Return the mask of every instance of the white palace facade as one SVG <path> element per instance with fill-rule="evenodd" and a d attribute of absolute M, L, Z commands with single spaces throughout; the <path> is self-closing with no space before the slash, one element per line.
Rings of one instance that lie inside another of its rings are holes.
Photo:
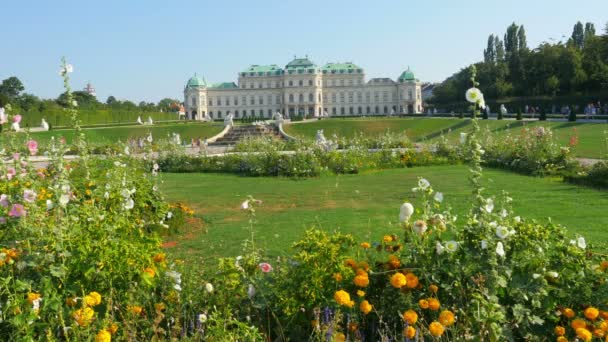
<path fill-rule="evenodd" d="M 392 115 L 422 113 L 421 84 L 408 67 L 395 81 L 389 78 L 373 78 L 366 82 L 364 69 L 352 63 L 328 63 L 322 67 L 317 66 L 307 58 L 295 58 L 283 68 L 276 65 L 252 65 L 238 74 L 238 84 L 231 82 L 208 84 L 205 79 L 195 75 L 189 79 L 184 90 L 184 103 L 188 119 L 201 120 L 207 116 L 215 120 L 222 119 L 231 112 L 236 119 L 244 117 L 272 118 L 275 112 L 279 112 L 287 118 L 299 115 L 312 117 L 335 116 Z"/>

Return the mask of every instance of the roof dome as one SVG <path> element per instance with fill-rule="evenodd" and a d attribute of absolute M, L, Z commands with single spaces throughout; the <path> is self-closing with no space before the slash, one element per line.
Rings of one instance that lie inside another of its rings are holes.
<path fill-rule="evenodd" d="M 409 81 L 415 81 L 415 76 L 413 72 L 411 71 L 409 67 L 408 68 L 408 69 L 401 74 L 398 79 L 400 82 Z"/>
<path fill-rule="evenodd" d="M 189 79 L 186 86 L 187 88 L 204 87 L 206 86 L 206 82 L 205 80 L 201 78 L 195 73 L 195 75 Z"/>

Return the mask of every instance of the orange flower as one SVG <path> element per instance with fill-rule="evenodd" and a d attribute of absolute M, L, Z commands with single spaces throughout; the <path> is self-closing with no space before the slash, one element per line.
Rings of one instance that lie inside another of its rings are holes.
<path fill-rule="evenodd" d="M 346 338 L 344 334 L 342 333 L 337 333 L 334 339 L 335 342 L 345 342 L 346 340 Z"/>
<path fill-rule="evenodd" d="M 407 282 L 407 284 L 406 284 L 408 288 L 413 289 L 417 287 L 419 283 L 419 280 L 417 276 L 412 273 L 408 273 L 405 275 Z"/>
<path fill-rule="evenodd" d="M 608 261 L 603 261 L 600 263 L 600 267 L 602 271 L 604 271 L 608 269 Z"/>
<path fill-rule="evenodd" d="M 419 304 L 420 308 L 424 309 L 428 309 L 429 308 L 429 304 L 427 300 L 423 299 L 421 299 L 420 301 L 419 299 Z"/>
<path fill-rule="evenodd" d="M 599 326 L 600 329 L 605 332 L 608 332 L 608 321 L 602 321 Z"/>
<path fill-rule="evenodd" d="M 585 317 L 590 320 L 596 320 L 599 315 L 599 311 L 597 308 L 593 307 L 588 307 L 584 312 Z"/>
<path fill-rule="evenodd" d="M 345 265 L 350 267 L 354 269 L 355 267 L 356 269 L 356 262 L 352 259 L 348 259 L 345 261 Z"/>
<path fill-rule="evenodd" d="M 567 338 L 563 336 L 559 336 L 556 341 L 559 342 L 568 342 L 568 339 Z"/>
<path fill-rule="evenodd" d="M 433 321 L 429 326 L 429 330 L 432 336 L 438 337 L 443 335 L 445 329 L 443 325 L 436 321 Z"/>
<path fill-rule="evenodd" d="M 586 328 L 587 324 L 584 320 L 580 319 L 576 319 L 571 322 L 571 327 L 575 330 L 579 329 L 580 328 Z"/>
<path fill-rule="evenodd" d="M 439 322 L 443 325 L 447 327 L 448 327 L 454 324 L 455 320 L 455 316 L 454 315 L 451 311 L 447 310 L 445 310 L 441 312 L 439 316 Z"/>
<path fill-rule="evenodd" d="M 89 307 L 85 307 L 85 308 L 77 310 L 73 312 L 72 316 L 76 321 L 79 326 L 86 326 L 93 320 L 95 312 Z"/>
<path fill-rule="evenodd" d="M 343 278 L 341 274 L 339 273 L 335 273 L 333 276 L 333 279 L 334 277 L 335 281 L 340 282 L 344 279 Z"/>
<path fill-rule="evenodd" d="M 29 304 L 33 304 L 34 302 L 35 301 L 41 298 L 41 295 L 37 293 L 35 293 L 30 292 L 27 296 L 27 300 Z"/>
<path fill-rule="evenodd" d="M 349 293 L 343 290 L 335 291 L 334 298 L 339 305 L 348 306 L 346 307 L 352 308 L 355 302 L 351 300 Z"/>
<path fill-rule="evenodd" d="M 561 336 L 565 335 L 565 328 L 562 326 L 556 326 L 554 330 L 554 331 L 557 336 Z"/>
<path fill-rule="evenodd" d="M 438 286 L 437 286 L 433 284 L 434 285 L 430 285 L 429 288 L 429 290 L 433 293 L 437 293 L 438 291 Z"/>
<path fill-rule="evenodd" d="M 608 320 L 608 311 L 600 311 L 600 313 L 599 313 L 601 317 L 605 320 Z"/>
<path fill-rule="evenodd" d="M 163 303 L 157 303 L 153 306 L 155 306 L 155 309 L 157 313 L 159 313 L 165 310 L 166 308 L 165 304 Z"/>
<path fill-rule="evenodd" d="M 397 272 L 391 277 L 390 281 L 392 286 L 399 289 L 407 284 L 407 280 L 405 276 L 401 273 Z"/>
<path fill-rule="evenodd" d="M 128 310 L 132 313 L 136 315 L 140 315 L 142 313 L 143 309 L 141 306 L 133 305 L 135 306 L 128 306 Z"/>
<path fill-rule="evenodd" d="M 363 272 L 362 274 L 358 274 L 358 275 L 354 277 L 354 284 L 359 287 L 367 287 L 369 284 L 369 279 L 367 273 Z"/>
<path fill-rule="evenodd" d="M 413 339 L 416 335 L 416 330 L 414 327 L 410 326 L 408 326 L 408 327 L 404 329 L 404 333 L 403 334 L 409 339 Z"/>
<path fill-rule="evenodd" d="M 103 329 L 98 332 L 98 333 L 95 337 L 95 342 L 111 342 L 111 334 L 107 330 Z"/>
<path fill-rule="evenodd" d="M 428 301 L 429 309 L 435 311 L 439 310 L 440 306 L 440 301 L 435 298 L 429 298 Z"/>
<path fill-rule="evenodd" d="M 596 329 L 594 329 L 593 334 L 596 338 L 597 337 L 601 338 L 605 336 L 605 332 L 602 329 L 598 328 Z"/>
<path fill-rule="evenodd" d="M 386 235 L 383 237 L 383 241 L 386 243 L 389 243 L 393 241 L 394 241 L 393 238 L 394 237 L 390 235 Z"/>
<path fill-rule="evenodd" d="M 367 262 L 363 261 L 358 264 L 359 268 L 360 268 L 366 272 L 370 271 L 369 270 L 369 264 Z"/>
<path fill-rule="evenodd" d="M 152 279 L 155 275 L 155 270 L 149 267 L 147 268 L 145 268 L 143 272 L 146 274 L 148 274 Z"/>
<path fill-rule="evenodd" d="M 568 308 L 564 308 L 562 312 L 563 312 L 564 316 L 568 318 L 568 319 L 572 319 L 575 315 L 575 313 L 572 309 Z"/>
<path fill-rule="evenodd" d="M 366 242 L 364 242 L 360 244 L 361 247 L 365 249 L 369 249 L 371 247 L 370 243 Z"/>
<path fill-rule="evenodd" d="M 85 305 L 93 307 L 98 305 L 100 304 L 102 300 L 101 295 L 97 292 L 93 291 L 84 297 L 84 301 Z"/>
<path fill-rule="evenodd" d="M 361 312 L 362 312 L 366 315 L 370 312 L 372 311 L 373 305 L 371 305 L 367 300 L 363 300 L 365 301 L 362 301 L 359 307 Z"/>
<path fill-rule="evenodd" d="M 107 330 L 113 335 L 114 334 L 118 331 L 118 325 L 116 323 L 112 323 Z"/>
<path fill-rule="evenodd" d="M 164 253 L 159 253 L 153 256 L 153 261 L 157 263 L 160 263 L 165 262 L 166 258 L 166 254 Z"/>
<path fill-rule="evenodd" d="M 401 265 L 401 263 L 399 259 L 395 256 L 391 254 L 390 256 L 389 254 L 389 260 L 388 262 L 389 264 L 392 269 L 396 269 L 400 267 Z"/>
<path fill-rule="evenodd" d="M 405 311 L 403 314 L 403 318 L 410 326 L 416 324 L 416 323 L 418 319 L 418 314 L 414 311 L 410 309 L 410 310 Z"/>
<path fill-rule="evenodd" d="M 578 338 L 582 339 L 584 341 L 591 341 L 593 337 L 590 331 L 585 328 L 577 328 L 576 330 L 576 334 Z"/>

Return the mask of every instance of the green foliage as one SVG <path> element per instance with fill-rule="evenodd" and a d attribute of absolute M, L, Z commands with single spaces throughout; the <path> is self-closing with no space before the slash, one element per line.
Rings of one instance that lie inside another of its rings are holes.
<path fill-rule="evenodd" d="M 540 110 L 539 121 L 546 121 L 547 116 L 546 115 L 546 111 L 544 107 L 541 107 Z"/>
<path fill-rule="evenodd" d="M 568 121 L 570 122 L 574 122 L 578 119 L 577 118 L 575 111 L 571 110 L 568 116 Z"/>
<path fill-rule="evenodd" d="M 497 115 L 497 120 L 503 120 L 503 114 L 501 110 L 499 108 Z"/>
<path fill-rule="evenodd" d="M 517 109 L 516 120 L 521 121 L 523 119 L 522 116 L 522 112 L 521 108 L 519 108 Z"/>
<path fill-rule="evenodd" d="M 574 172 L 564 177 L 566 181 L 571 183 L 604 189 L 608 189 L 608 162 L 604 161 L 595 164 L 586 170 L 574 173 Z"/>
<path fill-rule="evenodd" d="M 25 89 L 21 81 L 17 77 L 13 76 L 2 81 L 0 85 L 0 94 L 7 96 L 9 99 L 18 97 L 21 92 Z"/>

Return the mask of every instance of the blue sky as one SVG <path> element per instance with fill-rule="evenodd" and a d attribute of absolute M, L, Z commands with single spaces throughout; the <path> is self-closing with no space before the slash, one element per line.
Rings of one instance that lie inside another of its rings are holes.
<path fill-rule="evenodd" d="M 56 97 L 63 89 L 58 73 L 60 58 L 65 55 L 75 68 L 71 85 L 78 90 L 90 80 L 97 89 L 98 97 L 102 102 L 110 95 L 134 101 L 157 101 L 164 97 L 182 98 L 183 85 L 194 72 L 204 75 L 208 82 L 237 81 L 237 72 L 252 64 L 286 64 L 295 56 L 307 55 L 318 64 L 341 61 L 352 61 L 363 67 L 367 77 L 396 77 L 409 65 L 421 81 L 441 81 L 468 64 L 480 60 L 489 33 L 503 34 L 512 21 L 525 26 L 529 45 L 535 48 L 540 42 L 570 36 L 575 21 L 594 22 L 599 33 L 608 21 L 608 0 L 586 0 L 575 2 L 563 0 L 519 0 L 499 1 L 477 0 L 462 1 L 444 0 L 411 1 L 403 0 L 348 1 L 334 0 L 281 1 L 127 0 L 82 1 L 4 0 L 0 4 L 0 37 L 0 80 L 13 76 L 19 77 L 29 92 L 45 98 Z"/>

